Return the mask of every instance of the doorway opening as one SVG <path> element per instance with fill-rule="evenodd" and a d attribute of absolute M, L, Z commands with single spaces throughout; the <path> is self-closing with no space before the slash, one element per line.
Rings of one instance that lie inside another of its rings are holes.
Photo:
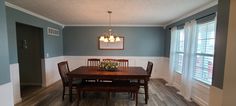
<path fill-rule="evenodd" d="M 42 60 L 44 55 L 43 42 L 43 29 L 41 28 L 36 27 L 20 23 L 16 23 L 17 46 L 18 55 L 20 83 L 21 96 L 23 100 L 31 96 L 37 91 L 39 91 L 42 87 L 42 72 Z"/>

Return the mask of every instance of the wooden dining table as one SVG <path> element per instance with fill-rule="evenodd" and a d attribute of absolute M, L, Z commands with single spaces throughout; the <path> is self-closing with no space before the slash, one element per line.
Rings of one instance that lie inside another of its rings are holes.
<path fill-rule="evenodd" d="M 141 67 L 118 67 L 118 69 L 112 71 L 102 70 L 98 68 L 100 67 L 94 66 L 82 66 L 73 70 L 67 74 L 69 78 L 69 93 L 71 103 L 72 101 L 72 85 L 73 79 L 103 79 L 120 80 L 137 80 L 137 81 L 139 84 L 142 79 L 144 82 L 144 88 L 146 89 L 145 96 L 145 102 L 147 105 L 148 99 L 148 83 L 149 77 L 147 72 Z"/>

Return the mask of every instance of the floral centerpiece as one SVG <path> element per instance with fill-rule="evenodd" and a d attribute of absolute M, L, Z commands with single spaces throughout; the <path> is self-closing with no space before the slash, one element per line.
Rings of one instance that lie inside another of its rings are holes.
<path fill-rule="evenodd" d="M 102 70 L 106 70 L 113 71 L 117 69 L 118 65 L 118 63 L 113 61 L 104 61 L 100 63 L 99 68 Z"/>

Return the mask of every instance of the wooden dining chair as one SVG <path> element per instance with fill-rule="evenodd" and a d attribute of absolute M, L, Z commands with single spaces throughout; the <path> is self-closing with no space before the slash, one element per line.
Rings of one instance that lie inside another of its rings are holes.
<path fill-rule="evenodd" d="M 118 62 L 118 66 L 124 67 L 128 67 L 129 65 L 129 61 L 126 59 L 117 59 L 116 61 Z"/>
<path fill-rule="evenodd" d="M 63 62 L 58 63 L 58 69 L 63 85 L 63 93 L 62 98 L 64 101 L 64 96 L 69 94 L 65 94 L 65 88 L 68 87 L 69 87 L 69 79 L 67 75 L 67 73 L 71 72 L 70 71 L 69 69 L 68 62 L 67 61 L 63 61 Z M 77 85 L 81 83 L 83 81 L 79 80 L 76 80 L 72 82 L 72 88 L 74 88 L 75 89 Z"/>
<path fill-rule="evenodd" d="M 149 81 L 152 73 L 153 67 L 153 63 L 149 61 L 148 62 L 147 66 L 146 71 L 149 77 L 148 76 L 148 81 Z M 145 94 L 148 98 L 148 83 L 146 83 L 142 80 L 140 81 L 139 82 L 140 85 L 143 89 L 144 87 Z M 147 104 L 147 100 L 145 100 L 146 105 Z"/>
<path fill-rule="evenodd" d="M 99 66 L 100 62 L 100 59 L 92 58 L 90 59 L 88 59 L 87 62 L 87 66 Z"/>
<path fill-rule="evenodd" d="M 95 58 L 91 58 L 87 60 L 87 66 L 99 66 L 100 64 L 100 59 Z M 86 82 L 92 82 L 90 81 L 94 82 L 97 82 L 99 80 L 97 79 L 85 79 Z"/>
<path fill-rule="evenodd" d="M 151 75 L 153 68 L 153 63 L 149 61 L 148 62 L 148 66 L 147 64 L 146 72 L 148 73 L 149 79 L 150 80 Z"/>
<path fill-rule="evenodd" d="M 118 62 L 118 66 L 121 67 L 128 67 L 129 65 L 129 61 L 126 59 L 117 59 L 116 62 Z M 114 80 L 111 82 L 120 83 L 130 83 L 130 80 Z"/>

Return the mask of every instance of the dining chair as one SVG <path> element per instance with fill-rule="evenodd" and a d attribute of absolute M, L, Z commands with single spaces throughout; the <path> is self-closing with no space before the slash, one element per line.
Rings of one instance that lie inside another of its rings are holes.
<path fill-rule="evenodd" d="M 87 60 L 87 66 L 99 66 L 100 64 L 100 59 L 95 58 L 91 58 Z M 95 82 L 96 82 L 100 79 L 85 79 L 86 82 L 92 82 L 90 81 Z"/>
<path fill-rule="evenodd" d="M 117 59 L 116 61 L 118 62 L 118 66 L 124 67 L 128 67 L 129 65 L 129 61 L 126 59 Z"/>
<path fill-rule="evenodd" d="M 118 66 L 121 67 L 128 67 L 129 65 L 129 61 L 126 59 L 116 59 L 116 62 L 118 62 Z M 130 83 L 130 80 L 124 80 L 126 79 L 122 80 L 114 80 L 111 82 L 122 83 Z"/>
<path fill-rule="evenodd" d="M 148 62 L 147 66 L 146 71 L 148 75 L 148 80 L 149 81 L 152 73 L 153 67 L 153 62 L 148 61 Z M 139 82 L 140 85 L 143 89 L 144 87 L 145 95 L 148 95 L 148 81 L 147 83 L 146 84 L 144 80 L 142 80 L 140 81 Z M 147 103 L 146 100 L 145 102 Z M 147 97 L 148 97 L 149 96 L 147 96 Z"/>
<path fill-rule="evenodd" d="M 70 71 L 69 69 L 68 62 L 67 61 L 63 61 L 63 62 L 58 63 L 58 69 L 63 85 L 63 93 L 62 98 L 64 101 L 64 96 L 69 94 L 65 94 L 65 88 L 68 87 L 69 87 L 69 79 L 67 75 L 67 73 L 71 72 Z M 72 88 L 75 89 L 77 85 L 81 83 L 83 81 L 79 80 L 74 80 L 72 83 Z"/>
<path fill-rule="evenodd" d="M 148 73 L 149 79 L 150 80 L 151 75 L 153 67 L 153 63 L 149 61 L 148 62 L 148 66 L 147 64 L 146 72 Z"/>
<path fill-rule="evenodd" d="M 90 59 L 88 59 L 87 62 L 87 66 L 99 66 L 100 62 L 100 59 L 92 58 Z"/>

